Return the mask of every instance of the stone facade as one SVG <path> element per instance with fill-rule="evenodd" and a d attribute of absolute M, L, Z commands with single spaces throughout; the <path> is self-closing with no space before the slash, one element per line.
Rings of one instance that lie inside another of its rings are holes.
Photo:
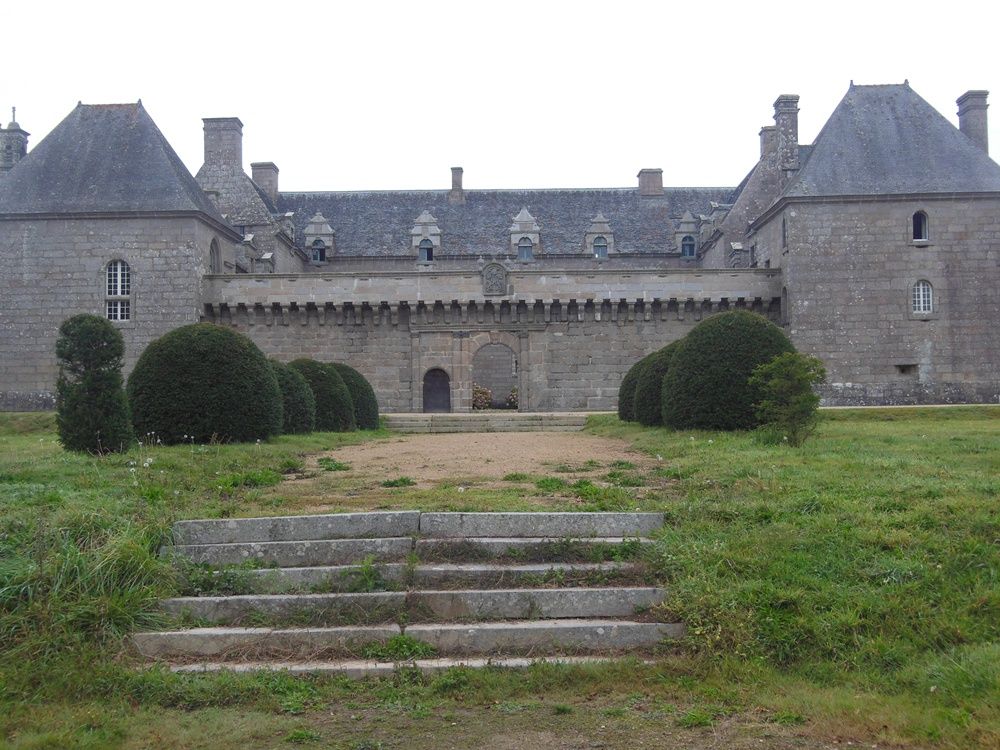
<path fill-rule="evenodd" d="M 369 378 L 386 412 L 422 411 L 427 374 L 446 379 L 451 410 L 471 410 L 473 381 L 483 381 L 500 401 L 516 386 L 522 410 L 613 410 L 621 377 L 638 358 L 682 336 L 705 315 L 731 308 L 751 309 L 785 325 L 797 347 L 824 360 L 831 377 L 822 395 L 831 404 L 997 401 L 1000 395 L 1000 335 L 993 319 L 1000 304 L 1000 169 L 986 154 L 986 92 L 971 91 L 959 100 L 960 128 L 955 128 L 905 85 L 851 88 L 813 144 L 798 144 L 798 96 L 782 95 L 775 101 L 775 124 L 762 128 L 760 161 L 732 188 L 664 187 L 662 169 L 642 169 L 635 187 L 591 190 L 489 191 L 465 189 L 461 167 L 451 168 L 451 190 L 326 193 L 281 192 L 275 163 L 254 162 L 252 178 L 243 171 L 242 124 L 237 118 L 205 119 L 205 163 L 193 179 L 139 105 L 81 105 L 30 153 L 14 148 L 28 137 L 16 122 L 0 132 L 0 145 L 13 144 L 0 180 L 0 409 L 49 408 L 55 379 L 54 341 L 59 323 L 74 312 L 106 312 L 108 263 L 125 261 L 131 274 L 129 319 L 115 321 L 126 337 L 128 368 L 150 340 L 179 325 L 204 320 L 236 327 L 269 354 L 285 361 L 304 356 L 349 363 Z M 101 145 L 83 152 L 121 154 L 111 167 L 72 162 L 83 142 Z"/>

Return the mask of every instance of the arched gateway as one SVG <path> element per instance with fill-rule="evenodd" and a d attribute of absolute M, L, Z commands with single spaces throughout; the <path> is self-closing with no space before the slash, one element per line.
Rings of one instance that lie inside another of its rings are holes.
<path fill-rule="evenodd" d="M 451 412 L 450 378 L 444 370 L 437 368 L 426 371 L 423 380 L 423 412 L 428 413 L 446 413 Z"/>

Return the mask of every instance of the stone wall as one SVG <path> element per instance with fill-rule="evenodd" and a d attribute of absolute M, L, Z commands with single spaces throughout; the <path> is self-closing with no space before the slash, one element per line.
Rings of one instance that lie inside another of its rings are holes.
<path fill-rule="evenodd" d="M 215 236 L 224 248 L 229 242 L 195 218 L 89 219 L 51 220 L 0 220 L 0 290 L 0 410 L 31 410 L 51 408 L 58 370 L 54 351 L 58 328 L 62 321 L 78 312 L 105 316 L 106 266 L 112 260 L 125 260 L 131 269 L 131 320 L 114 323 L 125 337 L 127 370 L 150 341 L 175 327 L 199 320 L 199 276 L 209 270 L 209 245 Z"/>
<path fill-rule="evenodd" d="M 755 238 L 773 267 L 781 267 L 788 298 L 787 311 L 789 333 L 797 347 L 824 360 L 830 383 L 823 391 L 827 404 L 900 404 L 998 401 L 1000 397 L 1000 331 L 996 318 L 1000 305 L 1000 201 L 996 198 L 938 198 L 924 196 L 891 200 L 791 202 L 759 228 Z M 913 314 L 911 304 L 912 287 L 920 278 L 931 282 L 935 294 L 931 314 Z M 913 241 L 911 218 L 918 209 L 929 214 L 930 241 Z M 781 248 L 781 218 L 786 220 L 787 247 Z"/>
<path fill-rule="evenodd" d="M 488 344 L 480 348 L 474 355 L 472 369 L 472 380 L 474 384 L 488 388 L 491 392 L 494 406 L 503 406 L 512 389 L 517 386 L 517 379 L 518 363 L 513 351 L 504 344 Z"/>

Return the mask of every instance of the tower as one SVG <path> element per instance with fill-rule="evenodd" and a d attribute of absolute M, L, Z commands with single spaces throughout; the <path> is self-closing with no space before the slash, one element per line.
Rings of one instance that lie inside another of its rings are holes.
<path fill-rule="evenodd" d="M 16 108 L 12 108 L 12 119 L 6 129 L 0 128 L 0 178 L 9 171 L 27 154 L 27 139 L 30 134 L 22 129 L 16 121 Z"/>

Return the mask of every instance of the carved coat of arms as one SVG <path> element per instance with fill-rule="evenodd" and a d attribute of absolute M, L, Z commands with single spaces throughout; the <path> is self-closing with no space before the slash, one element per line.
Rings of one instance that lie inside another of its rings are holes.
<path fill-rule="evenodd" d="M 484 295 L 504 295 L 508 294 L 508 272 L 500 263 L 490 263 L 483 268 L 482 274 Z"/>

